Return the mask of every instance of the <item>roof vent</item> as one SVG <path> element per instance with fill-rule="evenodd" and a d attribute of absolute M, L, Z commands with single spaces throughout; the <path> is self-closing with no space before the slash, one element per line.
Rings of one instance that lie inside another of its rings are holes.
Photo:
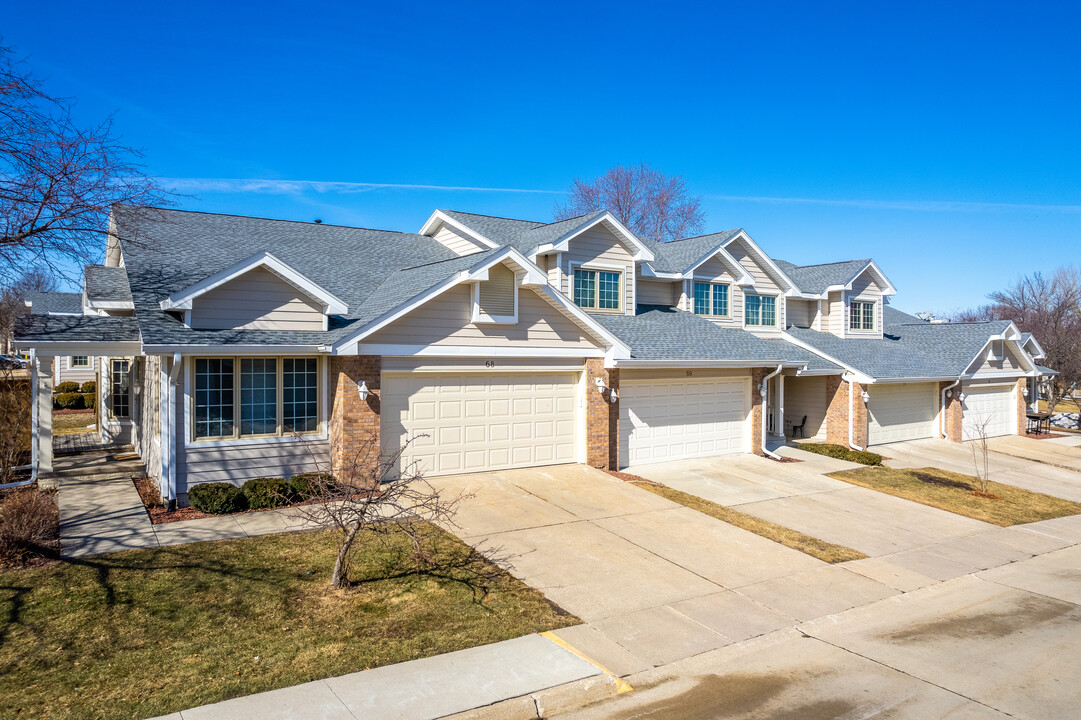
<path fill-rule="evenodd" d="M 322 219 L 318 218 L 317 217 L 314 221 L 315 224 L 322 224 Z"/>

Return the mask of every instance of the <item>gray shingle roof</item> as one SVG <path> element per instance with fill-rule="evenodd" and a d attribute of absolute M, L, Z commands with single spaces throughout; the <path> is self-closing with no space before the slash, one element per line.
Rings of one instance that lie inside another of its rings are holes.
<path fill-rule="evenodd" d="M 927 378 L 954 378 L 962 375 L 992 335 L 1001 334 L 1009 325 L 1008 321 L 936 324 L 921 322 L 888 326 L 882 339 L 847 339 L 805 328 L 790 327 L 787 331 L 791 336 L 865 374 L 878 379 Z"/>
<path fill-rule="evenodd" d="M 125 267 L 110 267 L 99 265 L 86 265 L 84 269 L 84 290 L 88 299 L 92 302 L 132 302 L 132 297 Z"/>
<path fill-rule="evenodd" d="M 550 223 L 514 219 L 483 215 L 451 210 L 441 210 L 448 216 L 498 245 L 511 245 L 528 256 L 540 246 L 553 242 L 569 232 L 592 221 L 605 213 L 605 210 Z"/>
<path fill-rule="evenodd" d="M 1053 369 L 1042 365 L 1037 364 L 1036 367 L 1041 375 L 1058 375 L 1059 371 Z"/>
<path fill-rule="evenodd" d="M 665 306 L 639 305 L 635 316 L 617 315 L 594 315 L 596 320 L 630 347 L 633 360 L 724 360 L 747 361 L 764 365 L 790 360 L 794 362 L 812 358 L 812 354 L 787 342 L 761 339 L 742 329 L 723 328 L 695 314 Z M 815 362 L 830 364 L 818 357 Z"/>
<path fill-rule="evenodd" d="M 680 273 L 685 272 L 695 263 L 702 259 L 709 251 L 718 249 L 726 242 L 742 230 L 733 229 L 702 236 L 667 242 L 657 242 L 649 241 L 656 258 L 650 265 L 655 271 L 660 272 Z"/>
<path fill-rule="evenodd" d="M 917 317 L 903 312 L 885 304 L 883 310 L 884 324 L 886 328 L 899 325 L 905 325 L 910 324 L 914 325 L 921 324 L 930 324 L 927 322 Z"/>
<path fill-rule="evenodd" d="M 31 303 L 30 310 L 33 315 L 43 315 L 51 313 L 82 315 L 83 311 L 83 302 L 81 293 L 31 291 L 25 294 L 25 300 Z"/>
<path fill-rule="evenodd" d="M 17 318 L 15 335 L 18 341 L 35 342 L 100 342 L 104 340 L 112 342 L 137 342 L 140 337 L 138 324 L 135 318 L 130 316 L 91 316 L 39 315 L 34 314 Z"/>
<path fill-rule="evenodd" d="M 844 285 L 869 263 L 871 259 L 856 260 L 805 266 L 797 266 L 785 260 L 773 260 L 781 269 L 799 288 L 802 292 L 819 294 L 825 291 L 829 286 Z"/>

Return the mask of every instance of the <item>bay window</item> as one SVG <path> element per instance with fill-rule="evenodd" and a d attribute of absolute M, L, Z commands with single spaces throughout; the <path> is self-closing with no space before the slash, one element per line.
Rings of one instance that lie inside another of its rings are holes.
<path fill-rule="evenodd" d="M 776 297 L 763 295 L 747 294 L 745 298 L 745 325 L 750 326 L 773 327 L 777 326 Z"/>
<path fill-rule="evenodd" d="M 278 437 L 317 432 L 320 428 L 319 407 L 319 371 L 317 358 L 266 357 L 242 358 L 197 358 L 194 362 L 193 426 L 195 439 L 200 440 L 260 437 Z"/>
<path fill-rule="evenodd" d="M 694 313 L 700 315 L 718 317 L 729 317 L 729 285 L 725 284 L 698 282 L 694 282 Z"/>

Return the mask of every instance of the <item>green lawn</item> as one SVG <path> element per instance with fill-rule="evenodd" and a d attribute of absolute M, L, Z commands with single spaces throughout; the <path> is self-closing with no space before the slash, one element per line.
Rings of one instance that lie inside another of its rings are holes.
<path fill-rule="evenodd" d="M 76 413 L 53 414 L 53 433 L 57 435 L 85 433 L 94 432 L 91 430 L 87 430 L 87 426 L 95 423 L 95 417 L 94 410 L 91 409 Z"/>
<path fill-rule="evenodd" d="M 110 554 L 36 569 L 0 572 L 0 718 L 145 718 L 239 696 L 503 640 L 581 622 L 551 606 L 542 595 L 493 566 L 450 535 L 432 528 L 440 571 L 414 574 L 404 538 L 396 537 L 391 548 L 372 544 L 356 558 L 358 584 L 346 593 L 326 590 L 335 553 L 334 536 L 327 532 L 279 535 Z"/>
<path fill-rule="evenodd" d="M 977 478 L 934 468 L 908 469 L 897 469 L 881 466 L 831 473 L 830 477 L 1004 527 L 1081 513 L 1081 504 L 1009 485 L 990 482 L 989 492 L 998 497 L 990 498 L 973 494 L 979 487 Z"/>

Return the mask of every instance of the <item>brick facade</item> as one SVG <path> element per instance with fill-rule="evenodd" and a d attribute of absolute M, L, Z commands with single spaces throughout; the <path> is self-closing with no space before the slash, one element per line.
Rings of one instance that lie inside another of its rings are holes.
<path fill-rule="evenodd" d="M 840 376 L 828 376 L 827 381 L 827 392 L 828 404 L 826 417 L 827 435 L 827 442 L 849 447 L 849 419 L 850 407 L 854 414 L 852 441 L 857 446 L 866 448 L 868 444 L 868 417 L 867 406 L 862 397 L 865 388 L 859 383 L 854 383 L 852 387 L 855 394 L 855 400 L 850 406 L 849 395 L 849 383 L 842 380 Z"/>
<path fill-rule="evenodd" d="M 762 440 L 762 434 L 764 418 L 763 407 L 763 398 L 761 392 L 762 384 L 765 377 L 775 370 L 770 368 L 752 369 L 751 378 L 751 439 L 750 448 L 752 453 L 761 456 L 765 456 Z"/>
<path fill-rule="evenodd" d="M 1027 378 L 1019 378 L 1016 383 L 1016 392 L 1015 390 L 1017 408 L 1016 433 L 1022 436 L 1026 434 L 1027 426 L 1027 403 L 1025 393 L 1027 386 Z"/>
<path fill-rule="evenodd" d="M 961 443 L 963 434 L 962 419 L 962 403 L 959 396 L 963 387 L 959 386 L 951 388 L 949 392 L 951 396 L 946 398 L 945 414 L 946 438 L 952 442 Z M 940 399 L 942 391 L 952 385 L 953 381 L 942 381 L 939 387 Z M 942 437 L 941 424 L 936 427 L 936 436 Z"/>
<path fill-rule="evenodd" d="M 603 358 L 591 358 L 586 361 L 586 385 L 585 389 L 586 405 L 586 461 L 588 465 L 602 469 L 619 469 L 619 401 L 610 403 L 610 390 L 616 389 L 618 398 L 619 374 L 618 369 L 605 369 Z M 598 377 L 602 379 L 609 390 L 602 394 L 597 390 L 596 381 Z"/>
<path fill-rule="evenodd" d="M 331 356 L 330 361 L 331 405 L 329 434 L 331 446 L 332 472 L 336 473 L 356 461 L 371 466 L 378 462 L 380 423 L 380 396 L 381 358 L 377 356 Z M 370 391 L 367 399 L 362 401 L 357 387 L 363 380 Z"/>

